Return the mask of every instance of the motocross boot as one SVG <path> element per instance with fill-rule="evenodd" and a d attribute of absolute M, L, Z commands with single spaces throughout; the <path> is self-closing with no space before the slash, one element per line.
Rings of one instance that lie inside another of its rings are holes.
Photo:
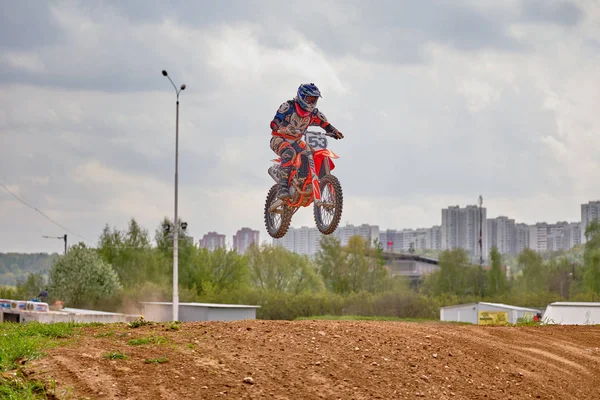
<path fill-rule="evenodd" d="M 277 197 L 282 200 L 290 199 L 291 197 L 291 193 L 290 195 L 288 184 L 289 168 L 281 168 L 279 172 L 279 179 L 278 183 L 279 187 L 278 190 Z"/>

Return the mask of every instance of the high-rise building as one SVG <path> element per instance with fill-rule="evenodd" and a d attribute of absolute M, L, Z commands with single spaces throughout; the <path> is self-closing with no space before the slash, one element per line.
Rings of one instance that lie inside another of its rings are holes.
<path fill-rule="evenodd" d="M 547 251 L 557 251 L 566 250 L 567 245 L 564 241 L 564 229 L 568 226 L 568 222 L 562 221 L 555 224 L 548 224 L 547 243 Z"/>
<path fill-rule="evenodd" d="M 203 236 L 203 238 L 199 241 L 199 245 L 201 248 L 205 248 L 212 251 L 220 247 L 225 248 L 226 244 L 225 243 L 225 234 L 219 234 L 216 232 L 209 232 Z"/>
<path fill-rule="evenodd" d="M 253 242 L 254 243 L 259 244 L 259 231 L 245 227 L 240 230 L 239 229 L 233 237 L 233 247 L 239 254 L 244 254 Z"/>
<path fill-rule="evenodd" d="M 526 224 L 520 223 L 515 225 L 516 240 L 515 253 L 519 254 L 526 248 L 530 248 L 530 227 Z"/>
<path fill-rule="evenodd" d="M 433 226 L 427 230 L 426 243 L 426 249 L 441 250 L 442 248 L 442 233 L 441 226 Z"/>
<path fill-rule="evenodd" d="M 442 249 L 445 250 L 454 249 L 459 247 L 459 228 L 460 210 L 459 206 L 451 206 L 446 209 L 442 209 L 442 223 L 441 227 L 442 241 Z"/>
<path fill-rule="evenodd" d="M 496 218 L 487 220 L 488 246 L 487 255 L 491 250 L 494 245 L 501 254 L 511 254 L 516 252 L 517 242 L 515 220 L 504 216 L 500 216 Z"/>
<path fill-rule="evenodd" d="M 387 229 L 386 231 L 380 232 L 379 236 L 379 240 L 386 252 L 402 252 L 404 249 L 404 235 L 403 231 L 399 231 L 394 229 Z"/>
<path fill-rule="evenodd" d="M 345 226 L 338 226 L 334 233 L 340 241 L 342 246 L 346 246 L 351 236 L 360 236 L 370 243 L 369 244 L 373 247 L 375 239 L 380 239 L 379 226 L 373 225 L 363 224 L 359 226 L 355 226 L 350 224 L 346 224 Z M 383 243 L 382 244 L 385 249 L 386 245 Z"/>
<path fill-rule="evenodd" d="M 284 236 L 280 238 L 273 238 L 273 245 L 277 246 L 281 246 L 285 248 L 290 251 L 294 251 L 295 241 L 295 228 L 290 227 Z"/>
<path fill-rule="evenodd" d="M 570 223 L 563 228 L 563 246 L 564 250 L 568 250 L 580 244 L 581 244 L 581 228 L 582 224 L 578 222 Z"/>
<path fill-rule="evenodd" d="M 273 239 L 273 244 L 283 247 L 290 251 L 300 254 L 314 256 L 320 249 L 320 241 L 323 235 L 321 233 L 317 228 L 304 226 L 300 228 L 296 228 L 290 227 L 284 237 L 277 239 Z"/>
<path fill-rule="evenodd" d="M 442 243 L 440 226 L 435 226 L 431 228 L 407 229 L 400 230 L 388 229 L 379 233 L 379 240 L 385 250 L 389 252 L 399 252 L 397 253 L 408 251 L 412 246 L 415 250 L 434 249 L 438 250 L 441 249 Z"/>
<path fill-rule="evenodd" d="M 580 231 L 581 243 L 586 243 L 585 231 L 589 224 L 594 220 L 600 219 L 600 200 L 595 201 L 591 201 L 586 204 L 581 204 L 581 224 Z"/>
<path fill-rule="evenodd" d="M 483 256 L 486 260 L 487 238 L 487 223 L 485 223 L 487 213 L 486 208 L 473 205 L 469 205 L 464 208 L 457 206 L 452 206 L 442 210 L 442 225 L 441 229 L 442 241 L 442 250 L 448 249 L 463 248 L 472 256 L 479 255 L 480 249 L 479 242 L 481 238 L 481 248 L 484 252 Z"/>
<path fill-rule="evenodd" d="M 415 231 L 414 242 L 414 249 L 417 250 L 423 250 L 427 249 L 428 241 L 428 237 L 430 234 L 430 229 L 424 228 L 420 228 Z"/>
<path fill-rule="evenodd" d="M 547 240 L 546 250 L 549 251 L 558 251 L 563 250 L 563 231 L 561 230 L 556 230 L 548 232 L 546 242 Z"/>
<path fill-rule="evenodd" d="M 536 224 L 529 227 L 529 248 L 535 251 L 540 252 L 546 252 L 547 248 L 548 224 L 544 222 L 536 223 Z"/>

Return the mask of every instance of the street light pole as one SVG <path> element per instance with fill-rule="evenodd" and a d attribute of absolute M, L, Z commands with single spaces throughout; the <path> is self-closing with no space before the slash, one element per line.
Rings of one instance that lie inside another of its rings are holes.
<path fill-rule="evenodd" d="M 178 237 L 179 233 L 178 212 L 178 132 L 179 110 L 179 93 L 187 87 L 183 83 L 178 90 L 176 86 L 168 75 L 166 70 L 162 71 L 163 76 L 167 77 L 175 89 L 177 99 L 176 102 L 176 138 L 175 161 L 175 179 L 174 200 L 173 243 L 173 302 L 172 307 L 173 321 L 178 321 L 178 307 L 179 303 L 178 288 Z"/>
<path fill-rule="evenodd" d="M 483 199 L 481 195 L 480 195 L 478 200 L 479 208 L 479 237 L 480 257 L 479 263 L 481 267 L 483 263 L 483 239 L 482 234 L 483 216 L 482 209 Z"/>

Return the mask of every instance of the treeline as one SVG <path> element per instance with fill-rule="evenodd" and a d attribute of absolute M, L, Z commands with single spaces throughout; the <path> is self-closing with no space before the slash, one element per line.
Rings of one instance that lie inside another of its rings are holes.
<path fill-rule="evenodd" d="M 31 254 L 5 253 L 0 253 L 0 286 L 4 285 L 15 286 L 17 281 L 25 279 L 29 273 L 39 273 L 43 275 L 47 275 L 54 261 L 58 256 L 58 254 L 35 253 Z"/>
<path fill-rule="evenodd" d="M 490 268 L 470 264 L 468 254 L 462 249 L 440 252 L 438 271 L 428 276 L 418 286 L 410 285 L 403 277 L 391 277 L 385 265 L 382 246 L 377 242 L 371 246 L 358 236 L 350 238 L 348 245 L 343 247 L 333 235 L 322 238 L 321 249 L 314 259 L 293 253 L 281 247 L 267 245 L 253 246 L 244 254 L 224 249 L 210 251 L 196 247 L 184 235 L 179 242 L 179 294 L 181 302 L 210 302 L 261 305 L 256 317 L 267 319 L 293 319 L 301 316 L 350 314 L 392 316 L 407 318 L 438 318 L 440 306 L 476 301 L 491 301 L 523 306 L 544 307 L 550 302 L 560 300 L 595 300 L 600 293 L 600 225 L 593 223 L 586 232 L 588 237 L 582 262 L 563 256 L 547 259 L 528 249 L 519 254 L 508 280 L 502 256 L 492 249 Z M 4 295 L 25 298 L 35 297 L 43 287 L 48 286 L 51 302 L 58 300 L 71 307 L 87 307 L 111 311 L 136 312 L 140 301 L 172 301 L 172 240 L 163 234 L 162 225 L 171 221 L 164 219 L 154 233 L 154 239 L 131 218 L 126 230 L 122 231 L 106 226 L 96 248 L 86 248 L 82 243 L 71 247 L 66 256 L 58 256 L 49 272 L 48 281 L 40 274 L 29 274 L 27 279 L 18 281 L 16 289 L 4 289 Z"/>

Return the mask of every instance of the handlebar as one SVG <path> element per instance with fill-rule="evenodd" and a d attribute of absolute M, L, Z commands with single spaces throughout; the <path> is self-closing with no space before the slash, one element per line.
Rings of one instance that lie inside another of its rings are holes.
<path fill-rule="evenodd" d="M 310 134 L 325 136 L 334 137 L 334 135 L 330 133 L 317 131 L 308 131 L 301 132 L 300 130 L 296 130 L 290 129 L 291 133 L 292 132 L 298 133 L 303 135 Z"/>

